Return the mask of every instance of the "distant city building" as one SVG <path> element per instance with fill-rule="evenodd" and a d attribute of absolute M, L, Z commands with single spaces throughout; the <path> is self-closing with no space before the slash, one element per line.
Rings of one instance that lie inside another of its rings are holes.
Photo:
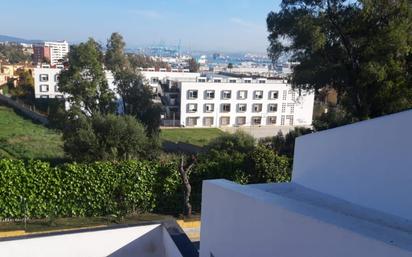
<path fill-rule="evenodd" d="M 55 65 L 60 63 L 62 62 L 60 61 L 65 59 L 69 51 L 69 45 L 67 41 L 58 41 L 54 42 L 46 42 L 39 44 L 37 44 L 33 46 L 33 62 L 36 63 L 41 63 L 45 61 L 43 60 L 49 60 L 51 65 Z"/>

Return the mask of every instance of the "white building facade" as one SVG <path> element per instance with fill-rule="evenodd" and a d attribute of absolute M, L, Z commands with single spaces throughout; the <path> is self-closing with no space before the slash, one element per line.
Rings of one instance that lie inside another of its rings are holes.
<path fill-rule="evenodd" d="M 62 69 L 60 68 L 33 68 L 34 85 L 35 93 L 35 98 L 41 98 L 45 99 L 52 98 L 62 98 L 65 96 L 59 91 L 58 84 L 60 73 Z"/>
<path fill-rule="evenodd" d="M 55 42 L 44 42 L 44 46 L 50 48 L 50 61 L 51 65 L 55 65 L 59 63 L 61 61 L 59 60 L 65 59 L 67 55 L 69 52 L 69 45 L 67 41 L 57 41 Z"/>
<path fill-rule="evenodd" d="M 292 89 L 291 85 L 282 80 L 251 79 L 245 78 L 241 79 L 233 78 L 212 78 L 198 77 L 196 82 L 179 82 L 180 94 L 180 125 L 186 127 L 231 127 L 254 126 L 310 126 L 312 121 L 314 98 L 314 93 L 310 92 L 299 92 Z"/>
<path fill-rule="evenodd" d="M 145 70 L 141 70 L 140 72 L 145 79 L 148 84 L 152 87 L 154 93 L 161 93 L 162 91 L 160 84 L 165 83 L 169 80 L 180 81 L 196 81 L 196 77 L 200 77 L 201 73 L 195 73 L 191 72 L 187 69 L 172 69 L 168 70 L 161 67 L 157 72 L 154 68 L 150 68 Z"/>

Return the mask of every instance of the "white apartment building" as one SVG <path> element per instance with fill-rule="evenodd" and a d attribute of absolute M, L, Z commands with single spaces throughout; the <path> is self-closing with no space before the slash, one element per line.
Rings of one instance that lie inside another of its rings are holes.
<path fill-rule="evenodd" d="M 59 63 L 59 60 L 64 59 L 67 55 L 69 52 L 69 45 L 67 41 L 57 41 L 55 42 L 44 42 L 44 44 L 45 46 L 50 48 L 50 59 L 51 65 L 54 65 Z"/>
<path fill-rule="evenodd" d="M 177 115 L 181 126 L 188 127 L 230 127 L 253 126 L 310 126 L 312 122 L 314 99 L 314 92 L 298 92 L 292 89 L 291 85 L 283 80 L 274 80 L 245 78 L 241 79 L 235 78 L 199 77 L 193 82 L 188 81 L 174 82 L 175 88 L 179 93 L 170 93 L 168 98 L 175 98 L 175 101 L 170 101 L 179 107 L 179 115 Z M 173 108 L 172 103 L 169 109 Z"/>
<path fill-rule="evenodd" d="M 43 99 L 52 98 L 62 98 L 65 96 L 58 90 L 58 82 L 60 73 L 62 69 L 60 68 L 49 68 L 44 67 L 40 68 L 33 68 L 34 85 L 35 93 L 35 98 L 45 98 Z"/>
<path fill-rule="evenodd" d="M 60 72 L 62 71 L 63 67 L 59 68 L 51 68 L 45 65 L 40 68 L 36 68 L 33 70 L 35 93 L 35 98 L 47 99 L 54 98 L 58 98 L 60 99 L 69 97 L 65 95 L 59 91 L 58 84 Z M 124 108 L 122 100 L 120 96 L 117 92 L 117 88 L 114 82 L 114 77 L 112 72 L 105 70 L 105 76 L 110 90 L 115 93 L 116 98 L 117 110 L 118 113 L 124 113 Z M 66 104 L 66 108 L 70 107 Z"/>
<path fill-rule="evenodd" d="M 157 72 L 154 68 L 148 68 L 148 69 L 140 71 L 143 76 L 148 84 L 152 87 L 154 93 L 162 93 L 161 83 L 166 83 L 170 80 L 181 81 L 196 81 L 196 77 L 200 77 L 201 73 L 195 73 L 191 72 L 187 69 L 172 69 L 168 70 L 164 68 L 160 68 Z"/>

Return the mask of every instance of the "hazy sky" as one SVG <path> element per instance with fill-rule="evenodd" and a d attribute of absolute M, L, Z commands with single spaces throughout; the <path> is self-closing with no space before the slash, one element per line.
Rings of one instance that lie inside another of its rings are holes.
<path fill-rule="evenodd" d="M 280 0 L 33 0 L 17 1 L 13 0 L 2 3 L 2 10 L 0 28 L 0 34 L 32 39 L 42 39 L 53 40 L 64 39 L 77 42 L 86 40 L 90 36 L 104 43 L 111 33 L 117 31 L 123 35 L 128 45 L 132 47 L 158 43 L 162 42 L 176 46 L 181 39 L 182 46 L 194 50 L 248 51 L 259 52 L 265 52 L 268 44 L 265 19 L 270 10 L 278 10 Z"/>

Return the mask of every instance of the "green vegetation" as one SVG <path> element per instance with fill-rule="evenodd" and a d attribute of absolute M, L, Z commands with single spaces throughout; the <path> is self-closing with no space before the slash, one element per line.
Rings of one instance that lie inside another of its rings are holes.
<path fill-rule="evenodd" d="M 291 78 L 294 86 L 300 89 L 311 89 L 320 90 L 328 86 L 336 90 L 338 94 L 338 102 L 342 107 L 351 122 L 372 118 L 407 109 L 412 107 L 411 71 L 412 67 L 412 2 L 405 0 L 390 1 L 384 0 L 360 0 L 356 1 L 336 0 L 321 1 L 317 0 L 283 0 L 279 11 L 270 13 L 267 19 L 270 45 L 269 54 L 275 60 L 284 53 L 292 54 L 291 60 L 298 63 Z"/>
<path fill-rule="evenodd" d="M 27 159 L 58 159 L 64 157 L 63 146 L 61 135 L 39 124 L 35 124 L 30 120 L 25 119 L 15 113 L 13 109 L 4 106 L 0 106 L 0 158 Z"/>
<path fill-rule="evenodd" d="M 176 169 L 177 165 L 162 164 L 146 161 L 131 161 L 116 163 L 105 162 L 85 164 L 72 163 L 52 167 L 49 163 L 40 161 L 0 160 L 0 218 L 34 218 L 57 217 L 95 217 L 111 215 L 118 217 L 123 217 L 129 214 L 150 212 L 154 210 L 161 211 L 162 205 L 157 205 L 160 201 L 163 205 L 170 205 L 175 210 L 178 205 L 176 200 L 179 195 L 179 183 Z"/>
<path fill-rule="evenodd" d="M 0 60 L 5 60 L 9 62 L 10 64 L 14 64 L 27 61 L 31 61 L 31 56 L 27 54 L 24 53 L 23 48 L 23 47 L 18 45 L 0 44 Z"/>
<path fill-rule="evenodd" d="M 221 130 L 214 128 L 209 128 L 195 129 L 197 128 L 190 129 L 180 128 L 178 129 L 163 129 L 160 134 L 160 139 L 163 141 L 170 141 L 176 143 L 181 142 L 191 144 L 198 146 L 204 146 L 217 137 L 224 134 Z"/>

